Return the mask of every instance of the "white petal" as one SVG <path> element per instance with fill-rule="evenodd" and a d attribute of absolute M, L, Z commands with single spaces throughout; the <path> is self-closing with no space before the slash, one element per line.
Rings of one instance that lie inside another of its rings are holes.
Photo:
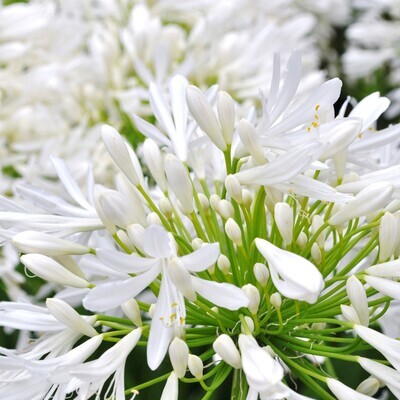
<path fill-rule="evenodd" d="M 364 278 L 367 283 L 375 289 L 381 293 L 394 299 L 400 300 L 400 282 L 394 281 L 387 279 L 379 277 L 366 275 Z"/>
<path fill-rule="evenodd" d="M 130 273 L 135 273 L 135 274 L 144 272 L 158 265 L 160 260 L 156 258 L 150 258 L 140 257 L 136 255 L 132 255 L 124 253 L 118 251 L 114 251 L 107 249 L 102 249 L 98 248 L 100 249 L 96 249 L 96 257 L 114 270 L 121 272 Z"/>
<path fill-rule="evenodd" d="M 150 225 L 145 231 L 143 237 L 143 248 L 146 254 L 152 257 L 159 258 L 167 258 L 173 254 L 169 236 L 167 232 L 163 227 L 155 225 Z"/>
<path fill-rule="evenodd" d="M 247 297 L 242 290 L 235 286 L 231 284 L 225 283 L 220 283 L 212 281 L 208 281 L 197 277 L 192 276 L 192 282 L 196 292 L 217 306 L 226 308 L 230 310 L 236 310 L 242 307 L 247 307 L 249 301 Z"/>
<path fill-rule="evenodd" d="M 156 307 L 154 315 L 152 320 L 147 348 L 147 359 L 150 369 L 155 370 L 160 365 L 166 354 L 173 335 L 173 331 L 172 327 L 167 326 L 163 319 L 165 315 L 170 314 L 171 306 L 169 297 L 167 292 L 168 290 L 166 280 L 163 278 L 161 285 Z"/>
<path fill-rule="evenodd" d="M 205 244 L 199 249 L 187 255 L 181 257 L 180 259 L 188 270 L 192 272 L 198 272 L 203 271 L 209 267 L 216 262 L 220 253 L 219 247 L 219 243 L 212 243 L 210 244 Z"/>
<path fill-rule="evenodd" d="M 160 272 L 160 268 L 155 267 L 140 275 L 123 281 L 111 282 L 100 284 L 91 290 L 83 300 L 84 307 L 88 310 L 102 312 L 116 307 L 124 303 L 138 294 L 146 288 L 149 284 L 155 280 Z"/>

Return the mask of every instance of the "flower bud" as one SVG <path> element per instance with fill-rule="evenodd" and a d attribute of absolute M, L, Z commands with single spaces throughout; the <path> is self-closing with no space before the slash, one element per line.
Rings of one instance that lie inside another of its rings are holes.
<path fill-rule="evenodd" d="M 193 210 L 193 190 L 192 183 L 187 170 L 177 157 L 171 154 L 167 154 L 165 158 L 165 170 L 167 178 L 168 184 L 171 189 L 174 193 L 179 201 L 181 211 L 185 214 L 190 214 Z"/>
<path fill-rule="evenodd" d="M 69 328 L 84 335 L 91 337 L 95 336 L 99 333 L 91 325 L 68 304 L 64 301 L 60 299 L 56 298 L 48 298 L 46 301 L 47 308 L 51 315 L 63 324 Z M 93 317 L 93 322 L 95 321 L 95 317 Z"/>
<path fill-rule="evenodd" d="M 322 217 L 319 215 L 314 215 L 312 219 L 311 230 L 312 234 L 314 234 L 324 225 L 324 221 Z M 324 231 L 323 231 L 317 236 L 316 241 L 316 242 L 321 250 L 322 248 L 323 250 L 325 242 Z"/>
<path fill-rule="evenodd" d="M 380 383 L 379 380 L 374 377 L 370 376 L 370 377 L 361 382 L 356 389 L 356 391 L 370 397 L 374 396 L 378 391 L 380 387 Z"/>
<path fill-rule="evenodd" d="M 209 137 L 218 148 L 224 152 L 227 148 L 227 144 L 216 116 L 213 111 L 211 106 L 206 97 L 197 87 L 190 85 L 187 87 L 186 98 L 188 107 L 193 117 L 201 128 Z"/>
<path fill-rule="evenodd" d="M 341 309 L 343 317 L 349 322 L 351 322 L 356 324 L 360 324 L 359 316 L 358 316 L 356 311 L 353 306 L 341 305 Z"/>
<path fill-rule="evenodd" d="M 173 207 L 170 200 L 168 198 L 164 197 L 162 197 L 159 201 L 159 208 L 162 214 L 163 214 L 169 219 L 172 217 L 173 213 Z"/>
<path fill-rule="evenodd" d="M 49 282 L 79 288 L 86 288 L 91 285 L 84 279 L 74 274 L 59 263 L 49 257 L 39 254 L 30 254 L 21 256 L 20 260 L 30 271 L 39 277 Z"/>
<path fill-rule="evenodd" d="M 311 325 L 311 329 L 314 330 L 322 330 L 326 329 L 326 323 L 322 323 L 320 322 L 318 323 L 314 323 Z"/>
<path fill-rule="evenodd" d="M 391 258 L 397 246 L 398 242 L 398 220 L 392 213 L 386 212 L 382 217 L 380 222 L 379 231 L 379 262 L 383 262 Z"/>
<path fill-rule="evenodd" d="M 142 185 L 143 177 L 139 162 L 133 151 L 130 151 L 125 141 L 119 133 L 115 129 L 108 125 L 103 125 L 101 130 L 102 132 L 102 139 L 111 157 L 115 163 L 130 181 L 136 186 Z"/>
<path fill-rule="evenodd" d="M 230 269 L 230 263 L 229 258 L 222 254 L 220 254 L 217 261 L 217 265 L 218 267 L 221 271 L 223 273 L 226 275 L 229 273 Z"/>
<path fill-rule="evenodd" d="M 143 157 L 150 172 L 157 184 L 164 193 L 167 191 L 167 183 L 165 173 L 163 166 L 164 164 L 162 154 L 157 144 L 153 140 L 148 138 L 144 141 L 143 146 Z"/>
<path fill-rule="evenodd" d="M 236 369 L 241 369 L 241 358 L 240 354 L 233 341 L 228 335 L 222 334 L 214 341 L 213 346 L 214 351 L 221 357 L 221 359 L 231 366 Z"/>
<path fill-rule="evenodd" d="M 121 305 L 121 308 L 125 315 L 138 327 L 142 326 L 142 323 L 140 309 L 136 300 L 132 298 L 126 302 Z"/>
<path fill-rule="evenodd" d="M 219 203 L 221 200 L 220 196 L 219 196 L 216 194 L 212 194 L 210 197 L 210 204 L 213 210 L 217 212 L 218 212 L 218 207 Z"/>
<path fill-rule="evenodd" d="M 293 233 L 293 212 L 290 206 L 286 203 L 282 202 L 275 203 L 274 211 L 274 215 L 276 224 L 279 231 L 286 245 L 290 245 L 292 243 Z"/>
<path fill-rule="evenodd" d="M 120 241 L 125 247 L 127 249 L 132 253 L 135 251 L 135 247 L 134 245 L 127 234 L 124 230 L 119 229 L 116 233 L 116 235 Z"/>
<path fill-rule="evenodd" d="M 301 231 L 296 241 L 297 246 L 302 250 L 306 247 L 308 240 L 308 238 L 304 231 Z"/>
<path fill-rule="evenodd" d="M 280 309 L 282 303 L 282 299 L 280 293 L 276 292 L 270 296 L 270 301 L 273 306 L 277 309 Z"/>
<path fill-rule="evenodd" d="M 229 146 L 232 142 L 232 139 L 234 130 L 235 118 L 235 105 L 233 100 L 231 96 L 227 93 L 223 91 L 220 91 L 217 96 L 217 107 L 218 115 L 223 136 L 224 136 L 225 141 Z"/>
<path fill-rule="evenodd" d="M 368 302 L 365 289 L 362 283 L 358 279 L 357 277 L 353 275 L 347 279 L 346 286 L 346 291 L 351 303 L 357 314 L 359 320 L 362 325 L 367 326 L 369 325 L 369 313 Z"/>
<path fill-rule="evenodd" d="M 162 222 L 159 216 L 156 212 L 152 212 L 147 215 L 147 224 L 150 225 L 157 225 L 162 226 Z"/>
<path fill-rule="evenodd" d="M 315 242 L 314 242 L 311 248 L 311 256 L 313 259 L 315 263 L 315 264 L 320 265 L 320 264 L 322 261 L 322 255 L 321 250 L 317 243 Z"/>
<path fill-rule="evenodd" d="M 228 175 L 225 179 L 225 186 L 228 194 L 239 204 L 241 204 L 243 200 L 242 191 L 241 185 L 234 175 Z"/>
<path fill-rule="evenodd" d="M 202 193 L 198 193 L 198 197 L 200 204 L 200 205 L 206 216 L 208 216 L 210 213 L 210 204 L 208 198 Z"/>
<path fill-rule="evenodd" d="M 188 366 L 189 370 L 193 376 L 197 379 L 201 379 L 203 376 L 203 369 L 204 367 L 201 358 L 196 355 L 194 355 L 190 354 L 188 358 Z"/>
<path fill-rule="evenodd" d="M 243 189 L 242 192 L 242 201 L 243 205 L 247 208 L 250 208 L 252 204 L 253 200 L 253 196 L 251 192 L 247 189 Z"/>
<path fill-rule="evenodd" d="M 245 327 L 243 323 L 241 326 L 241 332 L 244 334 L 250 334 L 254 332 L 254 322 L 252 318 L 248 316 L 246 316 L 244 317 L 245 323 Z"/>
<path fill-rule="evenodd" d="M 253 268 L 253 272 L 257 281 L 262 287 L 266 287 L 267 286 L 270 275 L 269 271 L 265 264 L 260 263 L 256 263 Z"/>
<path fill-rule="evenodd" d="M 188 364 L 189 350 L 188 346 L 185 341 L 176 336 L 171 343 L 169 347 L 169 355 L 172 366 L 178 378 L 182 378 L 185 375 L 187 366 Z"/>
<path fill-rule="evenodd" d="M 191 243 L 194 250 L 197 250 L 201 248 L 204 242 L 203 240 L 199 238 L 196 238 L 192 240 L 192 243 Z"/>
<path fill-rule="evenodd" d="M 224 199 L 222 201 L 221 199 L 218 205 L 218 212 L 222 218 L 226 220 L 233 217 L 234 215 L 234 209 L 231 203 L 228 201 Z"/>
<path fill-rule="evenodd" d="M 229 239 L 233 241 L 238 247 L 242 246 L 242 240 L 241 231 L 239 226 L 235 220 L 231 218 L 229 218 L 225 224 L 225 231 Z"/>
<path fill-rule="evenodd" d="M 142 225 L 138 224 L 132 224 L 127 227 L 126 231 L 130 240 L 131 240 L 135 247 L 139 249 L 141 251 L 143 251 L 143 237 L 145 230 L 145 229 Z"/>
<path fill-rule="evenodd" d="M 22 253 L 37 253 L 49 256 L 74 255 L 82 255 L 90 252 L 90 248 L 71 241 L 59 238 L 52 235 L 36 231 L 24 231 L 15 235 L 12 240 L 14 246 Z"/>
<path fill-rule="evenodd" d="M 242 287 L 242 289 L 246 296 L 249 300 L 248 308 L 252 314 L 257 314 L 258 309 L 260 302 L 260 294 L 258 290 L 255 286 L 251 284 L 247 284 Z"/>

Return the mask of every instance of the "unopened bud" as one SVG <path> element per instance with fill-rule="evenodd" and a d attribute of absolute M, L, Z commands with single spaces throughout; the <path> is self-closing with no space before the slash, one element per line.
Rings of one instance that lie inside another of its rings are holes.
<path fill-rule="evenodd" d="M 243 323 L 241 326 L 241 332 L 245 334 L 253 333 L 254 331 L 254 322 L 252 318 L 248 316 L 245 316 L 244 318 L 245 322 L 245 326 Z"/>
<path fill-rule="evenodd" d="M 202 193 L 198 193 L 198 197 L 200 204 L 201 207 L 205 214 L 206 215 L 208 216 L 210 213 L 210 204 L 208 198 Z"/>
<path fill-rule="evenodd" d="M 226 335 L 227 334 L 222 334 L 214 341 L 213 346 L 214 351 L 221 357 L 221 359 L 231 366 L 236 369 L 241 369 L 241 357 L 239 352 L 230 336 Z"/>
<path fill-rule="evenodd" d="M 253 196 L 251 192 L 247 189 L 243 189 L 242 192 L 242 201 L 243 205 L 247 208 L 250 208 L 252 204 L 253 200 Z"/>
<path fill-rule="evenodd" d="M 169 220 L 172 216 L 173 212 L 173 207 L 170 200 L 168 198 L 164 197 L 162 197 L 159 201 L 159 208 L 163 215 L 164 214 Z"/>
<path fill-rule="evenodd" d="M 197 379 L 201 379 L 203 376 L 203 369 L 204 367 L 201 358 L 196 355 L 194 355 L 190 354 L 188 358 L 188 366 L 189 370 L 193 376 Z"/>
<path fill-rule="evenodd" d="M 182 378 L 185 375 L 187 366 L 188 364 L 189 350 L 188 346 L 185 341 L 176 336 L 171 343 L 169 347 L 169 355 L 172 366 L 178 378 Z"/>
<path fill-rule="evenodd" d="M 231 218 L 229 218 L 225 224 L 225 231 L 229 239 L 231 239 L 238 247 L 242 246 L 242 240 L 241 231 L 239 226 L 235 220 Z"/>
<path fill-rule="evenodd" d="M 167 192 L 167 185 L 164 167 L 163 157 L 161 152 L 157 144 L 153 140 L 148 138 L 144 141 L 143 146 L 143 156 L 147 166 L 149 168 L 150 172 L 157 184 L 163 192 Z"/>
<path fill-rule="evenodd" d="M 203 240 L 199 238 L 196 238 L 192 240 L 192 246 L 194 250 L 197 250 L 201 248 L 204 242 Z"/>
<path fill-rule="evenodd" d="M 264 287 L 268 284 L 268 282 L 270 275 L 269 271 L 265 264 L 260 263 L 256 263 L 253 268 L 253 270 L 255 277 L 261 286 Z"/>
<path fill-rule="evenodd" d="M 322 217 L 319 215 L 315 215 L 312 219 L 311 230 L 312 234 L 314 234 L 324 225 L 324 221 Z M 316 242 L 321 249 L 325 248 L 324 247 L 325 242 L 324 231 L 323 231 L 316 237 Z"/>
<path fill-rule="evenodd" d="M 126 302 L 121 305 L 121 308 L 126 316 L 138 327 L 142 326 L 142 323 L 140 309 L 136 300 L 132 298 Z"/>
<path fill-rule="evenodd" d="M 223 136 L 224 136 L 225 141 L 228 145 L 232 143 L 232 139 L 234 130 L 235 116 L 235 107 L 234 102 L 231 96 L 227 93 L 223 91 L 220 91 L 217 96 L 217 107 L 218 115 Z"/>
<path fill-rule="evenodd" d="M 217 212 L 218 212 L 218 207 L 219 203 L 221 200 L 220 196 L 219 196 L 216 194 L 212 194 L 210 197 L 210 204 L 213 210 Z"/>
<path fill-rule="evenodd" d="M 378 391 L 380 387 L 380 383 L 379 380 L 374 377 L 370 376 L 370 377 L 361 382 L 356 389 L 356 391 L 370 397 L 374 396 Z"/>
<path fill-rule="evenodd" d="M 346 286 L 346 291 L 351 303 L 357 314 L 359 320 L 362 325 L 367 326 L 369 325 L 369 313 L 368 302 L 366 292 L 364 287 L 362 283 L 358 279 L 355 275 L 353 275 L 347 279 Z"/>
<path fill-rule="evenodd" d="M 256 314 L 257 313 L 260 302 L 260 294 L 258 290 L 255 286 L 251 284 L 247 284 L 242 287 L 242 289 L 246 296 L 249 300 L 248 308 L 252 314 Z"/>
<path fill-rule="evenodd" d="M 311 256 L 313 259 L 315 263 L 315 264 L 320 265 L 320 264 L 322 261 L 322 255 L 321 250 L 317 243 L 315 242 L 314 242 L 311 248 Z"/>
<path fill-rule="evenodd" d="M 311 325 L 311 329 L 314 330 L 322 330 L 326 329 L 326 323 L 322 323 L 320 322 L 318 323 L 314 323 Z"/>
<path fill-rule="evenodd" d="M 222 254 L 220 254 L 217 261 L 218 268 L 226 275 L 229 273 L 230 269 L 230 263 L 229 258 Z"/>
<path fill-rule="evenodd" d="M 165 170 L 167 178 L 168 184 L 171 189 L 174 193 L 179 201 L 180 208 L 183 214 L 190 214 L 193 210 L 193 190 L 192 183 L 186 168 L 179 159 L 175 156 L 171 154 L 167 154 L 165 158 Z"/>
<path fill-rule="evenodd" d="M 303 250 L 306 246 L 308 241 L 308 237 L 307 236 L 304 232 L 300 232 L 300 233 L 296 241 L 297 246 L 301 249 Z"/>
<path fill-rule="evenodd" d="M 51 315 L 67 327 L 75 331 L 87 336 L 92 337 L 98 334 L 96 330 L 80 315 L 68 304 L 64 301 L 60 299 L 56 298 L 48 298 L 46 301 L 47 308 Z M 93 316 L 93 323 L 95 322 L 95 318 Z"/>
<path fill-rule="evenodd" d="M 233 175 L 228 175 L 225 180 L 225 185 L 227 192 L 237 203 L 241 204 L 243 200 L 242 189 L 240 184 L 236 177 Z"/>
<path fill-rule="evenodd" d="M 119 229 L 116 233 L 116 234 L 118 238 L 125 248 L 131 252 L 131 253 L 135 251 L 135 247 L 134 245 L 127 234 L 124 230 Z"/>
<path fill-rule="evenodd" d="M 355 323 L 356 324 L 360 324 L 360 321 L 356 311 L 355 310 L 353 306 L 341 305 L 341 311 L 344 318 L 349 322 Z"/>
<path fill-rule="evenodd" d="M 233 217 L 234 213 L 234 209 L 231 203 L 228 201 L 224 199 L 222 201 L 221 199 L 218 205 L 218 212 L 221 216 L 222 218 L 226 220 Z"/>
<path fill-rule="evenodd" d="M 80 288 L 86 288 L 90 286 L 89 282 L 71 272 L 59 263 L 49 257 L 39 254 L 29 254 L 21 256 L 20 260 L 32 273 L 49 282 L 73 287 Z"/>
<path fill-rule="evenodd" d="M 274 211 L 275 221 L 278 229 L 286 245 L 290 245 L 292 243 L 293 233 L 293 212 L 290 206 L 286 203 L 282 202 L 275 203 Z"/>
<path fill-rule="evenodd" d="M 270 301 L 273 306 L 277 309 L 279 309 L 281 308 L 282 300 L 280 293 L 276 292 L 270 296 Z"/>
<path fill-rule="evenodd" d="M 162 226 L 162 222 L 159 216 L 156 212 L 152 212 L 148 214 L 147 219 L 147 224 L 150 225 L 157 225 Z"/>
<path fill-rule="evenodd" d="M 382 217 L 380 222 L 379 231 L 379 262 L 383 262 L 391 258 L 397 246 L 398 242 L 398 220 L 393 214 L 386 212 Z"/>
<path fill-rule="evenodd" d="M 81 255 L 89 253 L 90 248 L 68 240 L 62 239 L 52 235 L 35 231 L 24 231 L 15 235 L 12 240 L 14 246 L 22 253 L 37 253 L 49 256 L 74 255 Z"/>

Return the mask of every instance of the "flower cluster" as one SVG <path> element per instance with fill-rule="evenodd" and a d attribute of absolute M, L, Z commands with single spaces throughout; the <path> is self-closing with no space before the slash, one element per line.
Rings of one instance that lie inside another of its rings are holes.
<path fill-rule="evenodd" d="M 393 299 L 400 300 L 399 166 L 384 156 L 398 139 L 399 125 L 373 132 L 374 123 L 390 103 L 376 93 L 364 99 L 348 114 L 346 103 L 335 117 L 333 106 L 340 94 L 341 80 L 332 78 L 306 94 L 298 92 L 301 75 L 300 54 L 293 52 L 282 75 L 279 56 L 275 56 L 270 92 L 260 94 L 261 112 L 236 102 L 228 93 L 212 87 L 205 93 L 178 74 L 171 79 L 167 92 L 155 83 L 150 85 L 148 97 L 156 120 L 154 124 L 135 114 L 136 128 L 148 138 L 135 152 L 112 126 L 102 126 L 102 140 L 117 170 L 113 188 L 95 182 L 92 169 L 86 169 L 85 185 L 80 185 L 61 158 L 51 158 L 60 185 L 37 186 L 23 182 L 16 187 L 16 199 L 0 198 L 0 235 L 20 252 L 26 272 L 44 280 L 41 295 L 48 298 L 41 306 L 24 301 L 0 302 L 0 325 L 25 332 L 16 351 L 0 348 L 0 395 L 4 398 L 24 399 L 107 398 L 119 400 L 145 393 L 147 387 L 166 381 L 161 398 L 167 400 L 178 399 L 178 382 L 201 385 L 207 400 L 232 376 L 232 399 L 307 399 L 301 393 L 301 385 L 308 387 L 308 394 L 319 399 L 369 399 L 383 387 L 400 396 L 400 342 L 380 332 L 378 323 Z M 155 377 L 145 382 L 135 381 L 133 388 L 124 385 L 129 353 L 142 346 L 146 347 L 146 360 Z M 334 360 L 346 361 L 372 375 L 352 389 L 337 380 Z M 371 360 L 364 352 L 374 347 L 381 358 Z M 169 373 L 158 374 L 159 367 L 167 357 Z"/>

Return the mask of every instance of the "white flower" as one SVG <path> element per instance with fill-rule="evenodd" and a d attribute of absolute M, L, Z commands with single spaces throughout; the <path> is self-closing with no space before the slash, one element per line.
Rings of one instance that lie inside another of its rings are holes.
<path fill-rule="evenodd" d="M 280 249 L 264 239 L 256 238 L 255 243 L 258 249 L 268 262 L 273 282 L 279 292 L 286 297 L 293 299 L 305 301 L 312 304 L 316 302 L 320 293 L 324 287 L 324 281 L 322 275 L 312 263 L 297 254 Z"/>
<path fill-rule="evenodd" d="M 104 311 L 115 307 L 124 303 L 141 292 L 162 273 L 162 280 L 155 313 L 151 327 L 148 348 L 148 365 L 153 369 L 158 367 L 165 355 L 170 341 L 174 335 L 174 328 L 183 327 L 185 320 L 185 308 L 182 293 L 191 300 L 196 299 L 196 292 L 219 307 L 224 307 L 232 310 L 247 306 L 248 300 L 244 293 L 238 288 L 228 283 L 220 283 L 199 278 L 191 274 L 203 271 L 216 262 L 219 255 L 219 247 L 218 243 L 205 244 L 193 253 L 177 258 L 175 246 L 165 229 L 159 226 L 149 226 L 143 234 L 143 252 L 149 256 L 145 258 L 107 251 L 97 251 L 97 256 L 118 271 L 139 274 L 136 276 L 112 282 L 101 283 L 91 290 L 83 301 L 85 308 L 92 310 Z"/>

